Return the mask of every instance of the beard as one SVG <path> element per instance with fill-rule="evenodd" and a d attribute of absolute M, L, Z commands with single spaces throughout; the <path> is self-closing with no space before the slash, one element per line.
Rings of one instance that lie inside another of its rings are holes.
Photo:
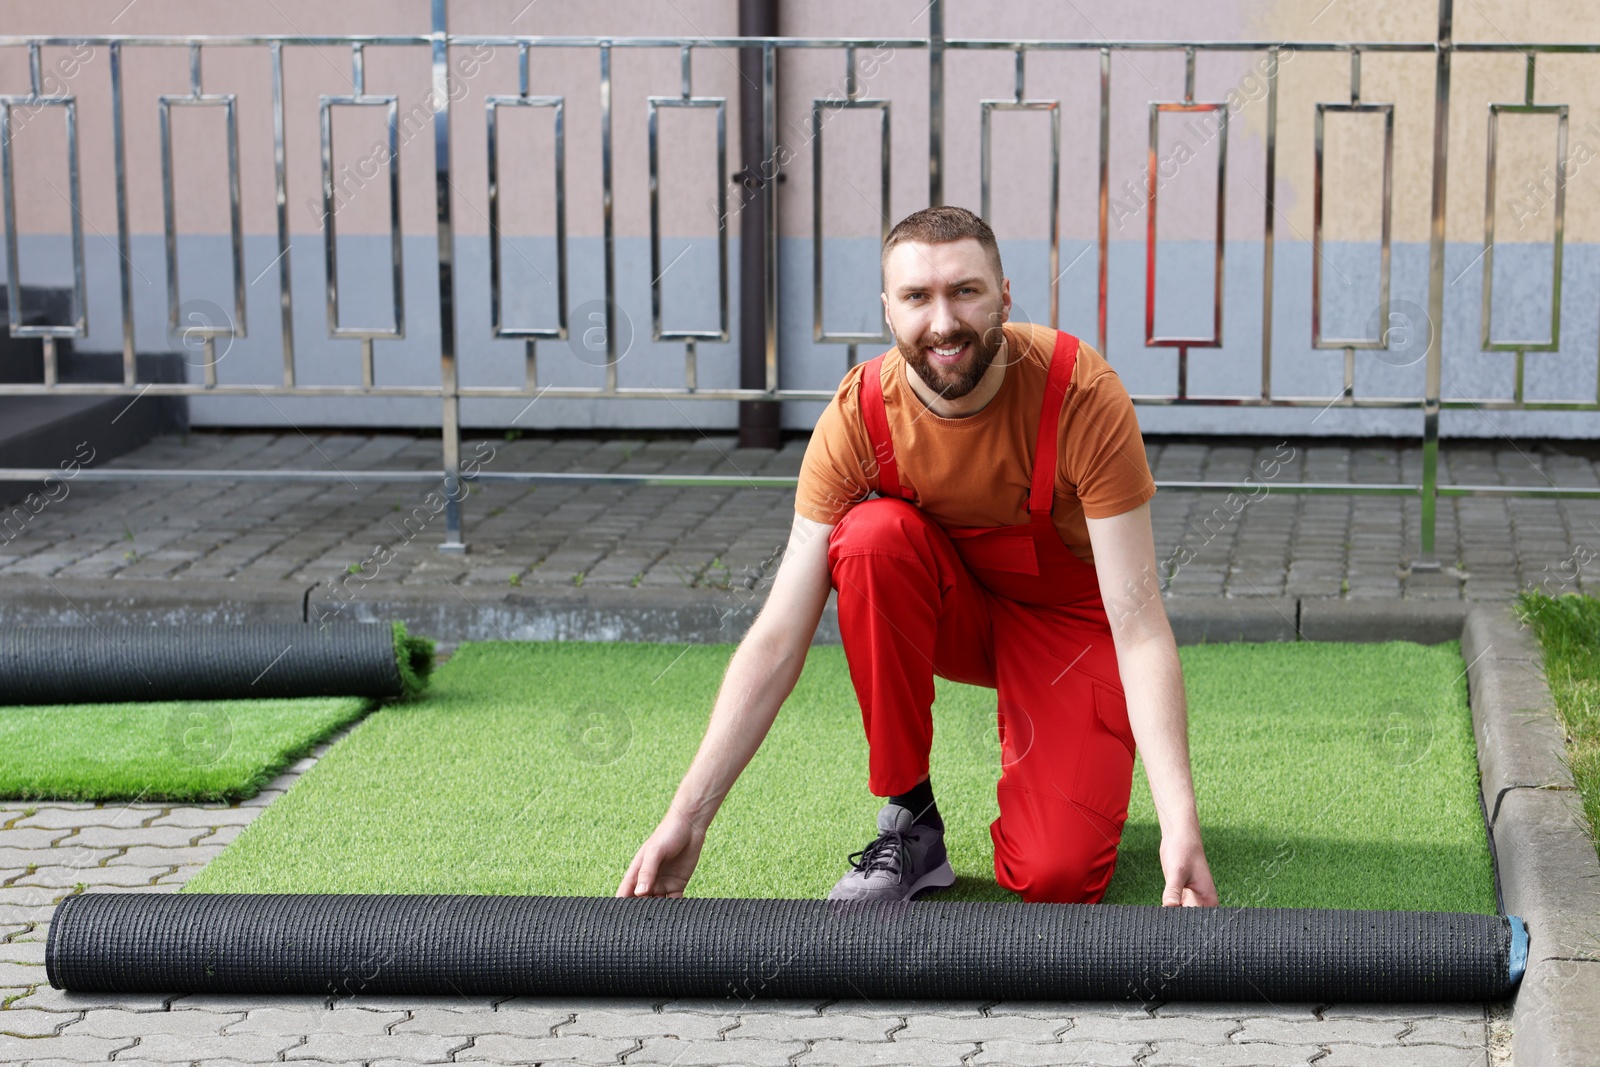
<path fill-rule="evenodd" d="M 900 353 L 924 382 L 947 400 L 957 399 L 972 392 L 992 364 L 1004 341 L 1002 328 L 998 324 L 978 335 L 964 329 L 951 337 L 941 341 L 939 348 L 971 342 L 970 347 L 963 361 L 953 366 L 938 366 L 928 357 L 923 343 L 908 345 L 896 334 L 896 345 Z"/>

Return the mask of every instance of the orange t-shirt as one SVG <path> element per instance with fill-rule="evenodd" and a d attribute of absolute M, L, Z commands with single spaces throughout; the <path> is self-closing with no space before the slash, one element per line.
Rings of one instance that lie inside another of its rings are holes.
<path fill-rule="evenodd" d="M 942 527 L 985 527 L 1026 523 L 1033 459 L 1047 373 L 1058 331 L 1032 323 L 1005 323 L 1007 369 L 998 392 L 980 412 L 960 419 L 937 416 L 913 391 L 904 376 L 910 371 L 898 348 L 888 350 L 881 364 L 884 401 L 900 481 L 915 504 Z M 1155 487 L 1132 402 L 1118 375 L 1098 352 L 1080 340 L 1070 388 L 1061 409 L 1052 519 L 1065 544 L 1085 563 L 1094 563 L 1085 517 L 1111 517 L 1135 508 L 1155 495 Z M 830 525 L 879 488 L 878 469 L 859 407 L 864 361 L 849 370 L 813 430 L 800 470 L 795 507 L 801 516 Z"/>

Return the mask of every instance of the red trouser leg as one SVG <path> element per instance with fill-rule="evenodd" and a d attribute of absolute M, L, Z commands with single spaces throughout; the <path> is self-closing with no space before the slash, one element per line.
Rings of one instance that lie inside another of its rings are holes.
<path fill-rule="evenodd" d="M 973 576 L 942 529 L 907 502 L 875 498 L 850 510 L 830 536 L 829 559 L 842 637 L 869 744 L 869 789 L 881 797 L 908 790 L 927 773 L 932 734 L 933 675 L 998 689 L 1003 774 L 996 790 L 1001 816 L 991 825 L 997 882 L 1029 901 L 1099 901 L 1112 875 L 1131 786 L 1132 745 L 1109 628 L 1085 621 L 1083 614 L 1024 605 L 990 594 Z"/>
<path fill-rule="evenodd" d="M 1102 900 L 1113 873 L 1131 790 L 1134 746 L 1109 626 L 1096 626 L 1065 613 L 996 598 L 992 608 L 997 665 L 1003 775 L 996 787 L 1000 816 L 991 825 L 997 882 L 1031 901 L 1094 903 Z"/>
<path fill-rule="evenodd" d="M 855 505 L 830 534 L 829 560 L 842 640 L 869 744 L 869 790 L 878 797 L 908 791 L 929 772 L 935 675 L 992 688 L 995 684 L 991 645 L 988 596 L 963 563 L 945 532 L 909 502 L 877 497 Z"/>

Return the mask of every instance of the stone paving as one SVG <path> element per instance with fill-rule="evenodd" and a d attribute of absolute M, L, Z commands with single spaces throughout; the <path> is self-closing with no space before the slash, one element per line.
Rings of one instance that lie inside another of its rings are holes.
<path fill-rule="evenodd" d="M 464 503 L 467 555 L 441 554 L 444 521 L 421 505 L 430 485 L 352 482 L 68 482 L 65 499 L 0 516 L 0 576 L 164 580 L 225 579 L 327 585 L 361 569 L 362 582 L 520 587 L 591 585 L 713 591 L 758 572 L 786 542 L 792 515 L 793 489 L 734 484 L 724 487 L 477 483 Z M 1408 571 L 1419 549 L 1420 501 L 1414 497 L 1313 495 L 1273 491 L 1285 483 L 1420 481 L 1421 448 L 1382 443 L 1273 442 L 1241 446 L 1150 440 L 1146 449 L 1158 480 L 1248 480 L 1245 493 L 1159 491 L 1151 504 L 1157 555 L 1171 573 L 1167 595 L 1294 596 L 1366 598 L 1503 599 L 1532 584 L 1557 592 L 1600 588 L 1593 562 L 1600 553 L 1600 500 L 1440 498 L 1436 539 L 1438 572 Z M 740 450 L 730 435 L 692 439 L 492 438 L 463 444 L 463 456 L 482 456 L 484 470 L 793 477 L 798 471 L 806 441 L 794 439 L 779 449 Z M 439 440 L 405 435 L 325 434 L 313 437 L 292 433 L 201 433 L 160 439 L 110 465 L 177 468 L 439 469 Z M 1531 445 L 1506 442 L 1441 445 L 1441 484 L 1600 486 L 1600 469 L 1591 443 Z"/>
<path fill-rule="evenodd" d="M 50 989 L 44 977 L 43 948 L 55 903 L 78 891 L 174 892 L 315 762 L 326 744 L 249 801 L 234 806 L 46 803 L 0 807 L 0 1062 L 36 1065 L 92 1062 L 240 1064 L 304 1060 L 332 1063 L 891 1064 L 930 1067 L 994 1064 L 1218 1065 L 1502 1065 L 1510 1062 L 1506 1005 L 1382 1005 L 652 1000 L 632 998 L 338 998 L 73 995 Z M 366 577 L 403 586 L 433 583 L 650 586 L 709 596 L 767 564 L 787 537 L 793 492 L 783 489 L 480 483 L 466 502 L 468 555 L 437 553 L 443 522 L 407 524 L 428 488 L 417 484 L 149 482 L 123 485 L 75 480 L 68 495 L 9 521 L 0 534 L 0 591 L 9 575 L 154 582 L 227 579 L 318 585 L 348 574 L 384 542 L 394 558 Z M 1582 590 L 1600 538 L 1600 501 L 1441 500 L 1438 539 L 1441 572 L 1408 574 L 1404 563 L 1417 551 L 1417 500 L 1272 493 L 1272 482 L 1416 479 L 1421 461 L 1417 448 L 1299 443 L 1283 471 L 1266 480 L 1263 463 L 1284 455 L 1276 443 L 1245 447 L 1154 441 L 1146 443 L 1157 479 L 1254 478 L 1267 486 L 1241 508 L 1223 495 L 1160 491 L 1152 504 L 1159 558 L 1182 560 L 1167 594 L 1498 599 L 1537 583 L 1554 592 Z M 116 462 L 122 466 L 436 470 L 438 440 L 399 435 L 198 434 L 160 440 Z M 694 440 L 494 439 L 487 469 L 793 475 L 805 442 L 773 450 L 739 450 L 728 436 Z M 1506 443 L 1442 448 L 1441 481 L 1462 484 L 1600 485 L 1594 457 L 1549 445 L 1534 449 Z"/>

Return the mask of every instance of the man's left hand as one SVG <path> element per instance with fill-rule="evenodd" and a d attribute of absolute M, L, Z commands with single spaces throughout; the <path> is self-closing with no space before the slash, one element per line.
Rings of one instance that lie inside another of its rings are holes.
<path fill-rule="evenodd" d="M 1185 836 L 1179 837 L 1163 837 L 1159 851 L 1160 859 L 1166 882 L 1162 900 L 1162 906 L 1217 906 L 1218 896 L 1199 836 Z"/>

